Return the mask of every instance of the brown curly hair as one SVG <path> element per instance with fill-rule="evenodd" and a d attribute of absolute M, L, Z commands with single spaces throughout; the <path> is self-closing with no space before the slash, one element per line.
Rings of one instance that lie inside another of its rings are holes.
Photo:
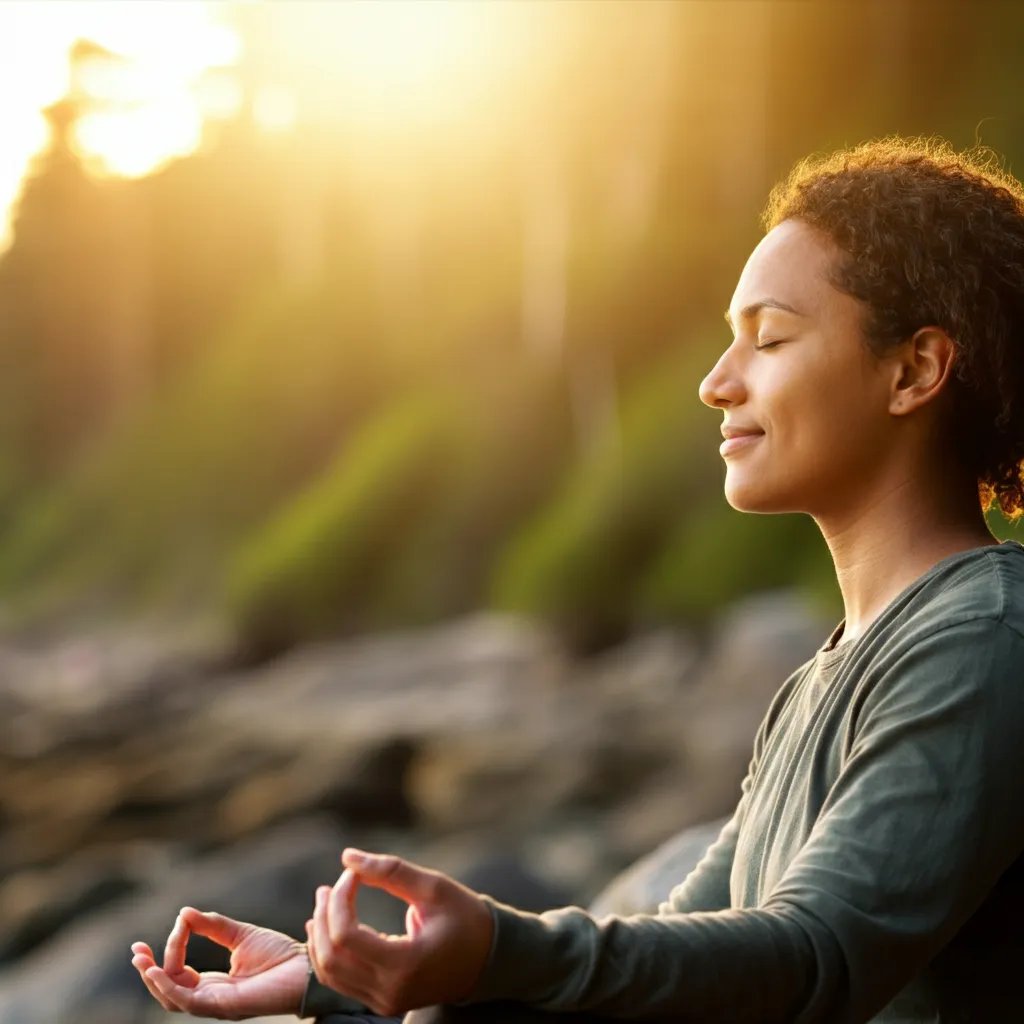
<path fill-rule="evenodd" d="M 1012 520 L 1024 511 L 1024 187 L 1004 170 L 993 152 L 979 148 L 959 153 L 942 140 L 891 137 L 800 162 L 772 192 L 762 219 L 767 230 L 792 217 L 823 231 L 845 255 L 833 269 L 833 284 L 867 305 L 864 328 L 868 345 L 877 353 L 912 336 L 922 326 L 943 328 L 956 345 L 954 413 L 950 438 L 958 457 L 976 474 L 983 510 L 996 505 Z"/>

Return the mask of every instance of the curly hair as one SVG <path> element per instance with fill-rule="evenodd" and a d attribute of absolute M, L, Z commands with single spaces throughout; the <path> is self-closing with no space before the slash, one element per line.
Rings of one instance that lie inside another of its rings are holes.
<path fill-rule="evenodd" d="M 773 189 L 762 219 L 767 230 L 793 217 L 825 233 L 843 254 L 833 269 L 832 284 L 867 305 L 864 328 L 868 346 L 877 353 L 912 336 L 922 326 L 942 328 L 956 345 L 954 411 L 949 435 L 957 456 L 976 475 L 983 510 L 997 505 L 1008 518 L 1017 519 L 1024 510 L 1024 187 L 1003 169 L 994 153 L 981 147 L 960 153 L 941 140 L 891 137 L 802 161 Z"/>

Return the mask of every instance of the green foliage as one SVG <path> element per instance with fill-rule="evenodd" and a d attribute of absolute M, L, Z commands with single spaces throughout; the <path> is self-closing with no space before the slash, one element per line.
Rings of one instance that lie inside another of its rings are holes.
<path fill-rule="evenodd" d="M 1024 544 L 1024 517 L 1011 521 L 997 508 L 993 508 L 986 516 L 988 527 L 999 540 L 1016 540 Z"/>
<path fill-rule="evenodd" d="M 787 585 L 805 586 L 816 599 L 834 608 L 835 585 L 831 561 L 816 525 L 805 515 L 756 515 L 734 511 L 720 495 L 683 520 L 638 588 L 636 605 L 638 615 L 650 619 L 686 618 L 705 621 L 721 606 L 751 591 Z"/>
<path fill-rule="evenodd" d="M 751 39 L 770 31 L 782 48 L 769 66 L 744 74 L 689 58 L 734 37 L 729 15 L 682 4 L 658 30 L 656 50 L 624 45 L 626 25 L 604 37 L 591 23 L 569 47 L 610 86 L 560 90 L 554 77 L 516 96 L 525 105 L 445 147 L 428 137 L 377 167 L 341 130 L 299 119 L 293 132 L 271 144 L 241 123 L 223 126 L 218 143 L 139 182 L 93 181 L 59 131 L 22 193 L 15 243 L 0 259 L 0 590 L 4 605 L 47 611 L 101 593 L 133 609 L 148 600 L 228 609 L 253 643 L 435 619 L 492 603 L 601 633 L 645 618 L 702 617 L 751 588 L 798 582 L 835 605 L 835 584 L 826 552 L 811 523 L 797 517 L 742 516 L 722 501 L 715 415 L 700 407 L 694 390 L 726 336 L 719 315 L 757 231 L 757 212 L 773 181 L 803 154 L 890 131 L 940 133 L 961 146 L 981 137 L 1012 159 L 1020 148 L 1013 32 L 992 32 L 1024 18 L 1001 9 L 961 15 L 950 7 L 921 21 L 929 46 L 844 8 L 821 14 L 807 5 L 767 5 Z M 597 438 L 578 436 L 571 403 L 594 360 L 625 389 L 618 420 Z M 857 74 L 866 59 L 885 71 L 851 108 L 815 83 Z M 559 320 L 558 341 L 545 351 L 524 333 L 525 312 L 547 304 Z M 929 60 L 950 41 L 968 40 L 970 55 L 931 89 Z M 765 133 L 751 98 L 766 88 L 779 112 Z M 991 516 L 996 535 L 1021 538 L 1022 526 Z M 321 279 L 292 282 L 316 265 Z"/>
<path fill-rule="evenodd" d="M 428 395 L 401 400 L 370 420 L 341 450 L 330 468 L 242 546 L 228 570 L 228 600 L 243 633 L 257 643 L 278 646 L 301 638 L 367 624 L 367 607 L 372 607 L 386 564 L 400 555 L 410 532 L 415 532 L 445 491 L 461 426 L 459 412 L 447 396 Z"/>
<path fill-rule="evenodd" d="M 498 561 L 491 587 L 492 602 L 499 607 L 540 615 L 572 625 L 587 621 L 612 629 L 629 617 L 634 585 L 666 539 L 679 515 L 709 486 L 719 488 L 714 476 L 716 422 L 694 395 L 695 364 L 699 365 L 694 348 L 680 345 L 637 380 L 626 395 L 618 422 L 610 425 L 593 449 L 570 468 L 567 478 L 543 510 L 512 539 Z"/>
<path fill-rule="evenodd" d="M 423 622 L 476 609 L 486 600 L 487 587 L 495 559 L 509 537 L 546 499 L 572 461 L 571 440 L 561 380 L 549 371 L 489 378 L 475 377 L 460 387 L 460 398 L 465 414 L 455 450 L 449 458 L 446 488 L 414 534 L 410 535 L 400 554 L 389 562 L 386 588 L 382 588 L 378 601 L 379 623 Z"/>
<path fill-rule="evenodd" d="M 310 469 L 311 455 L 339 425 L 324 422 L 322 410 L 333 400 L 327 389 L 336 376 L 313 349 L 326 349 L 333 327 L 322 297 L 276 289 L 269 289 L 250 302 L 210 342 L 205 355 L 149 406 L 124 420 L 108 438 L 43 491 L 24 503 L 0 543 L 0 590 L 18 594 L 49 577 L 74 576 L 95 587 L 108 578 L 124 583 L 202 565 L 222 541 Z M 320 363 L 318 376 L 300 371 L 306 361 Z M 308 330 L 310 320 L 320 324 L 316 332 Z"/>
<path fill-rule="evenodd" d="M 247 539 L 228 565 L 227 606 L 248 646 L 271 649 L 326 633 L 429 621 L 478 606 L 495 553 L 510 529 L 549 490 L 565 459 L 564 425 L 559 420 L 556 380 L 534 378 L 532 402 L 522 403 L 523 381 L 477 380 L 475 386 L 425 386 L 393 403 L 366 423 L 340 450 L 330 468 Z"/>

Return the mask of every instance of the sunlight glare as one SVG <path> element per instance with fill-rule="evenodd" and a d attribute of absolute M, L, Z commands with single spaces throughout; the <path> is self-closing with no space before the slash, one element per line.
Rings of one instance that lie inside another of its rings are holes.
<path fill-rule="evenodd" d="M 382 132 L 459 115 L 496 76 L 499 64 L 510 55 L 509 16 L 515 13 L 515 5 L 485 4 L 464 0 L 430 3 L 423 0 L 352 0 L 337 4 L 298 2 L 269 8 L 274 21 L 275 57 L 284 59 L 289 65 L 289 81 L 303 87 L 315 106 L 331 106 L 349 122 L 359 122 Z"/>
<path fill-rule="evenodd" d="M 76 133 L 77 148 L 87 157 L 100 156 L 103 167 L 121 176 L 134 177 L 145 175 L 172 158 L 193 152 L 201 142 L 202 122 L 194 104 L 184 95 L 154 96 L 144 105 L 84 115 L 78 123 Z"/>
<path fill-rule="evenodd" d="M 239 41 L 234 31 L 217 20 L 215 5 L 184 0 L 171 3 L 137 0 L 131 3 L 90 0 L 15 0 L 0 4 L 0 86 L 6 99 L 0 107 L 0 252 L 10 243 L 9 211 L 16 199 L 30 161 L 45 147 L 49 136 L 42 111 L 73 89 L 89 101 L 92 108 L 80 121 L 74 141 L 83 158 L 97 172 L 125 176 L 145 175 L 171 159 L 194 150 L 200 141 L 205 107 L 199 95 L 204 74 L 209 68 L 233 64 L 239 57 Z M 90 61 L 72 82 L 68 59 L 69 49 L 80 38 L 91 41 L 122 59 Z"/>

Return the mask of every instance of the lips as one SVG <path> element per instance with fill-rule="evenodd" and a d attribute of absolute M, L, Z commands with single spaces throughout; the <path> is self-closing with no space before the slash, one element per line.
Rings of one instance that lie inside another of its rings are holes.
<path fill-rule="evenodd" d="M 723 425 L 722 430 L 725 439 L 720 446 L 720 454 L 724 457 L 744 450 L 750 447 L 764 436 L 764 431 L 753 428 L 742 428 Z"/>

